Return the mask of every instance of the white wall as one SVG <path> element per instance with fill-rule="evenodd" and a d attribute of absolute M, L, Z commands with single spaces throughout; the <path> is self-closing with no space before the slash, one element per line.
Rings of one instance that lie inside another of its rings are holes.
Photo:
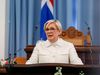
<path fill-rule="evenodd" d="M 4 59 L 6 53 L 5 52 L 6 46 L 5 43 L 6 45 L 5 40 L 5 30 L 6 26 L 5 28 L 6 24 L 6 0 L 0 0 L 0 59 L 4 58 L 2 59 Z"/>

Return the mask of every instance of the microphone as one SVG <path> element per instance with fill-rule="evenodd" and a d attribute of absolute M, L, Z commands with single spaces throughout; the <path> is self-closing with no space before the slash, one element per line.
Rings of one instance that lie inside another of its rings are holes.
<path fill-rule="evenodd" d="M 35 25 L 34 29 L 35 28 L 36 31 L 38 29 L 38 25 Z"/>
<path fill-rule="evenodd" d="M 90 27 L 88 25 L 88 34 L 90 35 L 91 43 L 92 41 L 92 39 Z M 92 45 L 92 43 L 90 44 Z"/>
<path fill-rule="evenodd" d="M 17 49 L 14 53 L 14 54 L 9 53 L 9 57 L 6 59 L 4 60 L 8 60 L 9 63 L 7 63 L 11 65 L 12 64 L 17 64 L 16 60 L 17 54 L 17 53 L 21 51 L 20 48 L 18 51 Z M 12 55 L 13 55 L 13 56 L 12 57 Z"/>
<path fill-rule="evenodd" d="M 8 62 L 8 63 L 4 63 L 4 65 L 7 65 L 8 64 L 8 69 L 12 66 L 11 63 L 11 54 L 10 52 L 8 58 L 7 58 L 4 60 Z"/>
<path fill-rule="evenodd" d="M 11 62 L 11 54 L 10 52 L 8 58 L 5 59 L 5 61 L 9 62 L 6 64 L 10 64 Z"/>
<path fill-rule="evenodd" d="M 11 64 L 9 65 L 14 64 L 13 61 L 14 57 L 15 58 L 15 54 L 14 52 L 14 56 L 13 58 L 10 52 L 9 55 L 9 57 L 4 60 L 8 61 L 8 64 Z"/>
<path fill-rule="evenodd" d="M 17 64 L 16 59 L 16 51 L 14 54 L 14 57 L 12 61 L 12 64 Z"/>
<path fill-rule="evenodd" d="M 17 64 L 15 60 L 16 56 L 16 52 L 15 51 L 14 56 L 13 58 L 10 52 L 9 51 L 8 58 L 4 59 L 1 59 L 0 62 L 0 66 L 3 66 L 8 64 L 8 68 L 12 67 L 12 64 Z M 18 51 L 19 53 L 19 50 Z"/>
<path fill-rule="evenodd" d="M 89 42 L 91 46 L 89 47 L 90 55 L 91 63 L 93 66 L 93 58 L 92 54 L 93 54 L 91 47 L 92 45 L 92 41 L 91 30 L 87 22 L 84 23 L 87 25 L 88 34 L 87 38 L 90 38 Z"/>
<path fill-rule="evenodd" d="M 90 55 L 90 57 L 92 65 L 93 65 L 93 59 L 92 52 L 93 54 L 91 47 L 89 47 Z"/>
<path fill-rule="evenodd" d="M 16 60 L 17 54 L 17 53 L 21 51 L 20 49 L 16 50 L 14 53 L 14 57 L 12 59 L 12 64 L 17 64 Z"/>
<path fill-rule="evenodd" d="M 10 65 L 11 62 L 11 53 L 9 53 L 8 61 Z"/>
<path fill-rule="evenodd" d="M 87 31 L 88 29 L 87 35 L 88 33 L 87 38 L 91 39 L 87 41 L 92 47 L 92 41 L 91 30 L 87 22 L 84 23 L 87 25 Z"/>

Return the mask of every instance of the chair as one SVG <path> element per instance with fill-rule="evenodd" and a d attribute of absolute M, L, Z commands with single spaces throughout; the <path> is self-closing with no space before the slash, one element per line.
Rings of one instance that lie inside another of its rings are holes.
<path fill-rule="evenodd" d="M 27 59 L 24 57 L 16 57 L 15 60 L 16 63 L 19 64 L 25 64 L 25 63 Z"/>
<path fill-rule="evenodd" d="M 86 45 L 90 46 L 91 44 L 90 35 L 88 34 L 89 35 L 84 35 L 83 32 L 80 31 L 71 26 L 71 28 L 70 26 L 67 30 L 63 30 L 61 35 L 59 36 L 62 38 L 66 41 L 68 41 L 72 43 L 77 46 L 81 46 L 79 45 L 84 46 L 85 44 L 84 45 L 85 41 L 87 42 Z"/>

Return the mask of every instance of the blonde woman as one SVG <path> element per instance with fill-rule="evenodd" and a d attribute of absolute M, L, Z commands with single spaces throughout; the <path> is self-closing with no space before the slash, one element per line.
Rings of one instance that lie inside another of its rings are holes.
<path fill-rule="evenodd" d="M 44 25 L 44 30 L 46 34 L 47 39 L 46 41 L 42 41 L 38 42 L 37 43 L 30 58 L 28 59 L 30 60 L 27 60 L 26 64 L 30 64 L 43 63 L 61 63 L 72 64 L 76 64 L 83 65 L 83 64 L 80 58 L 79 58 L 74 46 L 72 43 L 65 41 L 61 38 L 59 36 L 62 32 L 62 28 L 61 23 L 57 20 L 51 20 L 47 21 Z"/>

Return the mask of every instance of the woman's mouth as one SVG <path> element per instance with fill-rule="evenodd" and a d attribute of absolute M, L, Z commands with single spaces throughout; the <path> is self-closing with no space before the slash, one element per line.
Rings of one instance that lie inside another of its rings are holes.
<path fill-rule="evenodd" d="M 49 33 L 48 37 L 52 37 L 54 35 L 50 34 Z"/>

